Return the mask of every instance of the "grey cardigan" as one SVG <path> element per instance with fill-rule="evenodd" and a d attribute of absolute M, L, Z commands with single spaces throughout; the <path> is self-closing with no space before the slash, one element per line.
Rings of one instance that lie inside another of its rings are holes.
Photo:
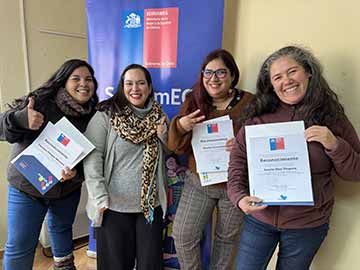
<path fill-rule="evenodd" d="M 129 155 L 127 151 L 116 152 L 116 140 L 122 140 L 112 127 L 110 122 L 110 118 L 106 112 L 96 112 L 89 124 L 85 133 L 88 139 L 95 145 L 95 149 L 84 161 L 84 165 L 85 181 L 89 195 L 86 208 L 88 217 L 92 222 L 92 226 L 97 227 L 101 226 L 102 220 L 102 215 L 99 210 L 104 207 L 116 210 L 124 207 L 121 203 L 121 198 L 116 198 L 113 191 L 109 190 L 113 176 L 114 166 L 120 166 L 114 163 L 117 155 Z M 160 148 L 156 174 L 155 176 L 158 186 L 158 198 L 165 217 L 167 203 L 167 186 L 164 159 L 164 149 L 161 141 L 164 142 L 166 138 L 160 138 L 159 143 Z M 116 189 L 123 189 L 122 192 L 126 192 L 126 186 L 117 185 Z M 135 146 L 142 149 L 142 143 Z M 125 210 L 124 212 L 132 212 L 130 208 L 130 211 Z M 134 200 L 139 200 L 139 198 L 134 198 Z M 135 180 L 134 184 L 138 183 Z"/>

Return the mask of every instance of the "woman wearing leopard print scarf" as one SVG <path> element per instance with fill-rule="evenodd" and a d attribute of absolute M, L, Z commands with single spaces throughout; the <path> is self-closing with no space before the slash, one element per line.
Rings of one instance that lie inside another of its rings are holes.
<path fill-rule="evenodd" d="M 115 96 L 98 104 L 98 111 L 90 122 L 86 134 L 97 148 L 84 160 L 86 183 L 89 193 L 87 208 L 88 215 L 96 228 L 97 250 L 97 270 L 129 270 L 134 268 L 135 260 L 138 270 L 162 270 L 162 225 L 163 217 L 166 211 L 166 185 L 164 169 L 163 144 L 167 139 L 167 130 L 166 117 L 160 106 L 154 99 L 154 95 L 150 73 L 142 65 L 132 64 L 123 71 Z"/>

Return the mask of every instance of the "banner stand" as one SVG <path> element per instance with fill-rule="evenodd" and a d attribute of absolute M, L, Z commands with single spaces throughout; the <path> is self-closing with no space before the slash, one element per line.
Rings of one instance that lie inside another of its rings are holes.
<path fill-rule="evenodd" d="M 204 59 L 209 52 L 222 47 L 222 43 L 224 8 L 224 0 L 203 0 L 191 1 L 165 0 L 161 1 L 155 0 L 110 0 L 106 1 L 92 0 L 86 0 L 89 62 L 94 69 L 98 84 L 97 93 L 101 101 L 111 97 L 116 89 L 123 69 L 130 64 L 137 63 L 147 68 L 151 74 L 156 100 L 170 119 L 176 115 L 187 94 L 198 78 L 199 70 Z M 167 157 L 166 162 L 169 191 L 168 198 L 168 212 L 166 216 L 164 235 L 164 270 L 180 269 L 172 236 L 172 225 L 183 185 L 183 178 L 186 173 L 185 161 L 180 157 Z M 211 220 L 204 233 L 205 240 L 201 243 L 202 269 L 207 270 L 210 262 L 211 244 Z M 96 246 L 94 234 L 94 229 L 90 226 L 90 233 L 88 255 L 96 258 Z"/>

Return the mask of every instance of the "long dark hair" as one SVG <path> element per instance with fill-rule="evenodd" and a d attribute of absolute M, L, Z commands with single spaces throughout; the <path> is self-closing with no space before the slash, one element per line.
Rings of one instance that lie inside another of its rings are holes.
<path fill-rule="evenodd" d="M 191 92 L 188 93 L 186 98 L 189 99 L 189 106 L 187 109 L 186 114 L 190 113 L 197 109 L 200 109 L 201 113 L 208 118 L 210 111 L 212 107 L 212 98 L 207 92 L 203 84 L 203 71 L 208 63 L 216 59 L 221 59 L 224 63 L 226 67 L 230 70 L 231 75 L 233 78 L 230 88 L 234 88 L 237 84 L 240 77 L 240 73 L 237 65 L 232 55 L 227 51 L 223 49 L 218 49 L 209 53 L 202 64 L 199 74 L 198 79 L 194 85 Z"/>
<path fill-rule="evenodd" d="M 98 98 L 96 92 L 98 85 L 97 81 L 94 75 L 94 71 L 90 64 L 83 60 L 77 59 L 70 59 L 63 63 L 57 71 L 43 84 L 38 88 L 31 92 L 26 96 L 16 99 L 11 104 L 7 104 L 12 108 L 17 109 L 21 109 L 25 107 L 28 102 L 28 99 L 33 96 L 37 99 L 39 103 L 44 99 L 50 96 L 55 96 L 60 88 L 64 88 L 68 79 L 75 69 L 84 66 L 88 69 L 92 77 L 94 84 L 94 94 L 90 102 L 94 105 L 98 103 Z"/>
<path fill-rule="evenodd" d="M 115 94 L 110 98 L 99 103 L 96 108 L 100 111 L 107 111 L 112 117 L 116 114 L 121 115 L 122 112 L 125 106 L 129 104 L 129 102 L 126 97 L 124 91 L 124 80 L 126 72 L 133 69 L 138 69 L 143 71 L 146 80 L 148 85 L 151 89 L 151 92 L 145 104 L 147 104 L 150 99 L 154 97 L 154 91 L 152 85 L 152 81 L 150 73 L 146 68 L 141 65 L 137 64 L 129 64 L 123 71 L 120 78 Z"/>
<path fill-rule="evenodd" d="M 243 119 L 263 115 L 261 114 L 272 113 L 278 108 L 280 101 L 274 90 L 270 77 L 270 69 L 273 62 L 282 57 L 288 57 L 294 60 L 305 69 L 310 76 L 307 90 L 304 97 L 300 103 L 296 104 L 297 111 L 302 117 L 308 127 L 314 124 L 325 125 L 331 125 L 340 119 L 344 117 L 344 111 L 343 107 L 339 102 L 337 95 L 330 87 L 322 74 L 323 70 L 321 64 L 309 50 L 295 46 L 288 46 L 278 50 L 273 53 L 265 60 L 260 69 L 256 86 L 257 90 L 254 101 L 250 105 L 247 110 Z"/>

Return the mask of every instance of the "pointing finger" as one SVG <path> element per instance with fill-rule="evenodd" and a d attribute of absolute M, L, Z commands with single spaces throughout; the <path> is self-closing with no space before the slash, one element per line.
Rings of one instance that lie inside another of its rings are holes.
<path fill-rule="evenodd" d="M 198 114 L 199 116 L 200 110 L 201 109 L 197 109 L 197 110 L 193 112 L 188 115 L 189 118 L 193 118 L 197 116 Z"/>
<path fill-rule="evenodd" d="M 204 120 L 205 118 L 205 116 L 203 115 L 201 116 L 200 116 L 194 119 L 194 122 L 197 123 L 198 123 Z"/>

